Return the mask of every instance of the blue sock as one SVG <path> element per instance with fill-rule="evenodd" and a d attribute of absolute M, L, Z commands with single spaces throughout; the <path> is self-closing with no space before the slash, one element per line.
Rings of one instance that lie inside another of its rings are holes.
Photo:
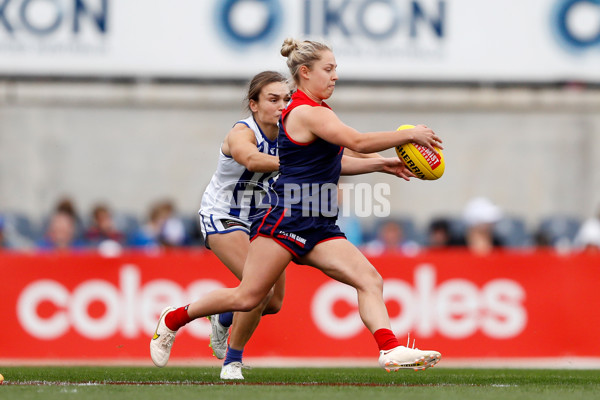
<path fill-rule="evenodd" d="M 228 346 L 226 356 L 224 363 L 224 365 L 231 364 L 229 363 L 236 362 L 242 362 L 243 350 L 244 349 L 240 350 L 233 349 Z"/>
<path fill-rule="evenodd" d="M 225 313 L 219 314 L 218 320 L 221 325 L 225 327 L 228 327 L 232 325 L 233 317 L 233 312 L 227 312 Z"/>

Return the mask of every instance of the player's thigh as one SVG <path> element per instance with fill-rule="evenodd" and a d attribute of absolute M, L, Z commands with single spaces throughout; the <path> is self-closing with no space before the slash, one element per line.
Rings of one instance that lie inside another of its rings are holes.
<path fill-rule="evenodd" d="M 243 277 L 239 286 L 242 293 L 249 296 L 260 296 L 265 297 L 273 286 L 278 282 L 278 287 L 284 285 L 284 278 L 282 278 L 286 267 L 292 259 L 292 255 L 286 250 L 272 239 L 261 237 L 257 237 L 250 245 L 243 270 Z"/>
<path fill-rule="evenodd" d="M 334 279 L 357 288 L 365 288 L 374 285 L 381 285 L 381 277 L 375 268 L 361 252 L 352 243 L 345 239 L 336 239 L 322 242 L 318 244 L 306 255 L 300 261 L 319 269 L 327 275 Z"/>
<path fill-rule="evenodd" d="M 211 249 L 214 253 L 237 278 L 241 280 L 244 267 L 250 244 L 248 234 L 243 231 L 239 230 L 227 233 L 211 234 L 209 240 Z"/>

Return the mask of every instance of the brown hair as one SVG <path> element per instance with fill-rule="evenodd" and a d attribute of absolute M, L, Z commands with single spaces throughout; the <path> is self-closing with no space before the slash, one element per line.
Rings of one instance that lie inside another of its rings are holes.
<path fill-rule="evenodd" d="M 286 38 L 283 43 L 280 51 L 281 55 L 287 58 L 287 65 L 294 80 L 298 85 L 299 81 L 299 70 L 302 65 L 306 65 L 311 70 L 314 62 L 320 60 L 322 51 L 333 51 L 330 47 L 322 43 L 308 40 L 301 41 L 291 38 Z"/>
<path fill-rule="evenodd" d="M 110 210 L 108 206 L 106 204 L 102 203 L 98 203 L 93 207 L 92 212 L 93 217 L 97 219 L 101 213 L 109 213 L 110 215 Z"/>
<path fill-rule="evenodd" d="M 248 89 L 247 95 L 245 100 L 247 109 L 252 112 L 249 104 L 251 100 L 258 102 L 260 93 L 263 87 L 271 83 L 276 82 L 282 82 L 287 84 L 287 78 L 278 72 L 272 71 L 264 71 L 259 73 L 253 77 L 249 84 Z"/>

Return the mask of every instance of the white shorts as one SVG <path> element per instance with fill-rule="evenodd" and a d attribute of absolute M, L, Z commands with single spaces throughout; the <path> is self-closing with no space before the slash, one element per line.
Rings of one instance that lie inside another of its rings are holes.
<path fill-rule="evenodd" d="M 249 235 L 251 223 L 228 215 L 207 214 L 200 212 L 199 214 L 201 231 L 203 236 L 206 247 L 210 249 L 208 242 L 208 236 L 214 234 L 223 234 L 235 231 L 242 231 Z"/>

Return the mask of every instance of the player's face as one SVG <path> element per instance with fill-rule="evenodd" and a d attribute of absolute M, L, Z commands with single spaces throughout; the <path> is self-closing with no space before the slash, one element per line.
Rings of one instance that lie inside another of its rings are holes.
<path fill-rule="evenodd" d="M 313 86 L 313 91 L 319 93 L 322 99 L 327 99 L 332 95 L 335 88 L 336 81 L 338 80 L 337 70 L 337 64 L 334 56 L 332 52 L 327 50 L 321 52 L 321 59 L 314 63 L 311 73 L 311 82 Z"/>
<path fill-rule="evenodd" d="M 255 119 L 266 124 L 277 125 L 279 118 L 290 99 L 290 92 L 287 84 L 283 82 L 272 82 L 261 89 L 258 102 L 251 101 L 250 106 L 253 112 Z"/>

